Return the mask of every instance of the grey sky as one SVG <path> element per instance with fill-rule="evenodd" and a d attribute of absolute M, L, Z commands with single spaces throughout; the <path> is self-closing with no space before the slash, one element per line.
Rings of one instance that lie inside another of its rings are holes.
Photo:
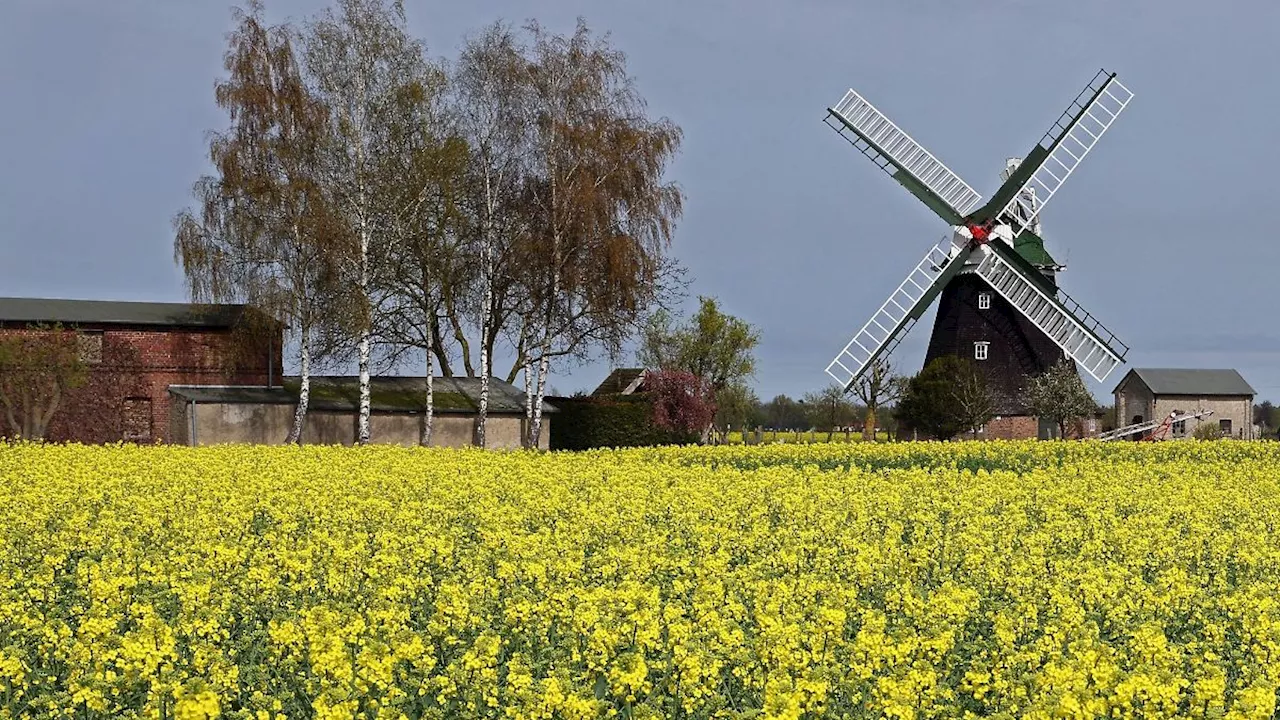
<path fill-rule="evenodd" d="M 580 14 L 597 30 L 610 30 L 655 114 L 667 115 L 686 130 L 684 150 L 673 172 L 687 194 L 687 211 L 674 247 L 695 278 L 692 292 L 712 295 L 762 331 L 756 387 L 762 398 L 821 388 L 827 362 L 946 228 L 935 216 L 820 123 L 826 109 L 852 85 L 986 196 L 995 189 L 1005 157 L 1025 154 L 1100 66 L 1117 72 L 1136 98 L 1042 215 L 1049 250 L 1069 265 L 1062 286 L 1131 346 L 1130 366 L 1236 367 L 1264 398 L 1280 399 L 1280 339 L 1273 279 L 1280 257 L 1273 226 L 1278 187 L 1269 168 L 1280 167 L 1280 2 L 943 1 L 563 0 L 556 2 L 407 2 L 410 22 L 434 55 L 452 55 L 463 35 L 499 17 L 518 22 L 532 16 L 565 33 Z M 189 202 L 190 184 L 205 170 L 205 131 L 225 123 L 211 96 L 231 18 L 227 2 L 197 0 L 5 0 L 0 21 L 0 295 L 184 301 L 181 276 L 173 262 L 170 217 Z M 932 323 L 930 315 L 902 345 L 895 358 L 901 370 L 917 371 Z M 592 387 L 608 370 L 599 364 L 557 374 L 552 383 L 563 392 Z M 265 0 L 271 19 L 310 15 L 324 0 Z"/>

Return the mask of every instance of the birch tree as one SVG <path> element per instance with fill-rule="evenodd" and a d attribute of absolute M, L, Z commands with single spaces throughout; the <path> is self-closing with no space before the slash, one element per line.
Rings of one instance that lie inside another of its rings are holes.
<path fill-rule="evenodd" d="M 663 176 L 680 145 L 681 130 L 667 119 L 649 119 L 645 103 L 626 70 L 625 55 L 593 35 L 582 20 L 569 37 L 552 34 L 533 21 L 527 27 L 533 41 L 525 75 L 531 150 L 524 196 L 533 217 L 525 263 L 527 307 L 517 344 L 517 362 L 523 361 L 529 405 L 529 445 L 538 446 L 542 406 L 551 362 L 556 357 L 583 355 L 596 345 L 616 354 L 658 296 L 664 256 L 682 209 L 683 193 Z"/>
<path fill-rule="evenodd" d="M 247 13 L 237 11 L 237 27 L 230 35 L 223 65 L 229 75 L 215 84 L 216 103 L 229 114 L 230 128 L 212 134 L 208 152 L 216 173 L 202 177 L 193 188 L 197 206 L 180 212 L 175 219 L 175 261 L 181 265 L 193 300 L 200 302 L 246 302 L 292 327 L 296 334 L 300 379 L 299 397 L 287 442 L 300 442 L 308 406 L 311 370 L 316 359 L 315 335 L 326 318 L 333 296 L 334 274 L 327 247 L 335 226 L 321 183 L 321 148 L 329 129 L 325 109 L 307 89 L 295 51 L 296 34 L 289 25 L 265 26 L 260 5 L 254 2 Z"/>
<path fill-rule="evenodd" d="M 455 137 L 431 137 L 424 134 L 412 151 L 388 168 L 389 176 L 410 179 L 403 187 L 420 187 L 419 193 L 403 195 L 402 210 L 392 217 L 390 251 L 379 283 L 387 297 L 378 332 L 380 337 L 400 347 L 421 350 L 424 355 L 426 396 L 419 440 L 420 445 L 430 445 L 433 429 L 435 360 L 440 357 L 447 376 L 449 351 L 439 329 L 444 293 L 466 280 L 464 235 L 459 204 L 467 156 L 465 144 Z"/>
<path fill-rule="evenodd" d="M 370 392 L 370 369 L 377 318 L 383 306 L 375 278 L 388 251 L 388 234 L 397 221 L 395 215 L 400 209 L 391 200 L 402 193 L 388 191 L 388 182 L 402 182 L 385 176 L 386 158 L 411 150 L 403 143 L 416 134 L 411 125 L 421 118 L 405 110 L 425 101 L 431 93 L 431 76 L 422 45 L 407 33 L 403 4 L 398 0 L 338 0 L 336 9 L 327 9 L 308 23 L 305 47 L 308 73 L 316 94 L 327 108 L 330 132 L 325 145 L 326 192 L 333 198 L 340 229 L 335 235 L 342 241 L 333 244 L 346 290 L 346 324 L 356 341 L 359 382 L 358 444 L 369 442 Z"/>
<path fill-rule="evenodd" d="M 469 147 L 467 209 L 474 253 L 479 260 L 474 307 L 478 308 L 480 382 L 475 443 L 484 448 L 494 348 L 508 316 L 511 284 L 506 260 L 519 230 L 515 204 L 526 155 L 526 121 L 523 87 L 526 61 L 514 35 L 505 25 L 495 24 L 465 43 L 451 79 L 458 131 Z M 464 358 L 471 356 L 459 319 L 464 313 L 458 307 L 460 298 L 453 297 L 447 310 L 457 332 Z"/>

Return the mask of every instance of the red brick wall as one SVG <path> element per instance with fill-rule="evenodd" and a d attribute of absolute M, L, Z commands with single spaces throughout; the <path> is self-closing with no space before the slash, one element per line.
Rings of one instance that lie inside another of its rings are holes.
<path fill-rule="evenodd" d="M 168 386 L 174 384 L 207 385 L 267 384 L 269 352 L 275 381 L 279 383 L 282 354 L 279 335 L 273 342 L 251 342 L 229 329 L 104 326 L 79 325 L 79 331 L 102 331 L 102 361 L 93 365 L 87 384 L 68 393 L 47 430 L 48 441 L 110 442 L 125 439 L 126 433 L 141 441 L 166 439 L 170 417 Z M 25 328 L 0 326 L 0 335 L 33 332 Z M 141 415 L 149 405 L 151 418 L 149 429 Z"/>
<path fill-rule="evenodd" d="M 986 422 L 984 439 L 1034 439 L 1038 437 L 1038 418 L 1031 416 L 1005 416 Z"/>
<path fill-rule="evenodd" d="M 984 427 L 984 431 L 978 435 L 976 439 L 994 440 L 999 439 L 1004 440 L 1035 439 L 1039 438 L 1039 422 L 1037 417 L 1024 415 L 1009 415 L 988 421 Z M 1096 434 L 1096 421 L 1094 421 L 1092 430 L 1087 426 L 1090 420 L 1082 418 L 1069 423 L 1067 429 L 1067 439 L 1076 439 Z M 901 428 L 896 438 L 903 441 L 912 439 L 912 430 Z M 960 440 L 973 439 L 970 433 L 964 431 L 955 438 Z"/>

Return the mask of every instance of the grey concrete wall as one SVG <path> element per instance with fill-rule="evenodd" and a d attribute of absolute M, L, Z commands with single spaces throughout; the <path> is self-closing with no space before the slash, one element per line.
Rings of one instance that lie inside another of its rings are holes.
<path fill-rule="evenodd" d="M 164 436 L 165 442 L 169 444 L 186 445 L 190 444 L 189 436 L 190 432 L 190 418 L 188 412 L 188 404 L 180 398 L 172 395 L 169 398 L 170 406 L 168 431 Z"/>
<path fill-rule="evenodd" d="M 183 402 L 181 412 L 176 402 L 170 430 L 173 443 L 204 445 L 226 443 L 283 444 L 293 422 L 294 406 L 281 404 L 219 403 L 196 403 L 195 443 L 189 438 L 188 406 Z M 357 413 L 312 410 L 308 412 L 302 439 L 305 444 L 332 444 L 353 445 L 356 437 Z M 413 447 L 418 445 L 422 416 L 415 414 L 375 413 L 370 418 L 371 442 Z M 466 447 L 474 444 L 474 416 L 449 413 L 434 416 L 432 447 Z M 520 449 L 524 416 L 490 415 L 487 421 L 487 447 L 499 449 Z M 551 416 L 544 416 L 539 446 L 544 450 L 549 446 Z"/>
<path fill-rule="evenodd" d="M 1202 422 L 1217 427 L 1223 419 L 1231 420 L 1232 438 L 1253 439 L 1252 411 L 1252 398 L 1247 396 L 1213 396 L 1207 397 L 1175 395 L 1165 395 L 1153 396 L 1142 383 L 1132 382 L 1115 394 L 1118 425 L 1132 424 L 1135 415 L 1141 415 L 1144 421 L 1163 419 L 1175 410 L 1187 413 L 1208 410 L 1213 411 L 1213 415 L 1199 420 L 1186 420 L 1185 434 L 1176 436 L 1171 428 L 1168 438 L 1191 437 Z"/>
<path fill-rule="evenodd" d="M 1117 427 L 1133 424 L 1135 416 L 1141 416 L 1143 422 L 1151 420 L 1155 411 L 1153 407 L 1154 398 L 1143 384 L 1132 380 L 1125 386 L 1117 389 L 1120 391 L 1115 394 L 1115 403 Z"/>
<path fill-rule="evenodd" d="M 1178 396 L 1162 396 L 1157 397 L 1155 404 L 1155 417 L 1162 418 L 1174 410 L 1185 412 L 1193 412 L 1203 410 L 1212 410 L 1214 415 L 1198 420 L 1193 419 L 1186 421 L 1185 437 L 1192 437 L 1199 424 L 1208 424 L 1214 427 L 1218 427 L 1222 419 L 1231 420 L 1231 437 L 1249 440 L 1254 439 L 1252 435 L 1252 398 L 1247 396 L 1231 397 L 1216 396 L 1212 397 Z M 1170 437 L 1174 437 L 1171 430 Z"/>

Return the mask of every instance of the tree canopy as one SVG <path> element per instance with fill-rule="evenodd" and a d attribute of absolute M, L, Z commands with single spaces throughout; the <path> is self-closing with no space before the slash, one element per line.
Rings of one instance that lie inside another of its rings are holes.
<path fill-rule="evenodd" d="M 994 415 L 992 395 L 973 360 L 948 355 L 934 359 L 918 374 L 907 381 L 903 394 L 897 405 L 897 418 L 909 427 L 940 440 L 948 440 L 965 431 L 974 431 Z"/>
<path fill-rule="evenodd" d="M 699 296 L 699 310 L 685 324 L 675 325 L 669 313 L 661 310 L 654 314 L 642 334 L 638 358 L 646 368 L 684 370 L 706 380 L 718 392 L 733 382 L 751 376 L 755 369 L 754 350 L 760 339 L 759 332 L 746 322 L 721 311 L 716 299 Z"/>
<path fill-rule="evenodd" d="M 1069 424 L 1075 420 L 1091 416 L 1099 409 L 1097 403 L 1080 378 L 1072 361 L 1064 358 L 1044 373 L 1029 379 L 1024 400 L 1033 414 L 1056 424 L 1059 438 L 1066 437 Z"/>

